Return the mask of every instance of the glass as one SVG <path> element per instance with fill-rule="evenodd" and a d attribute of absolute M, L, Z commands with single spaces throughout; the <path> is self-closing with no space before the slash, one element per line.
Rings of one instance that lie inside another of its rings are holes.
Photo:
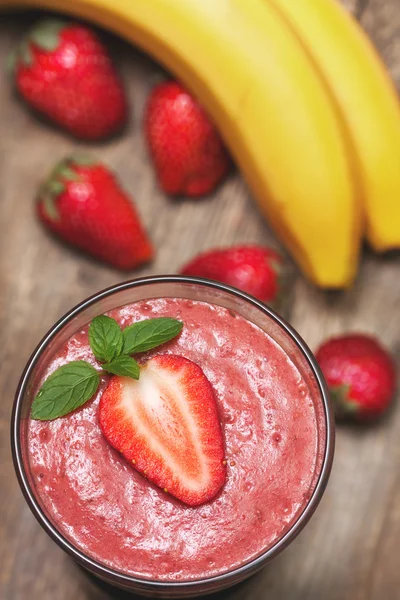
<path fill-rule="evenodd" d="M 32 355 L 21 378 L 17 391 L 12 414 L 11 442 L 15 469 L 23 494 L 36 519 L 57 544 L 87 570 L 103 580 L 120 588 L 151 597 L 177 598 L 187 598 L 218 591 L 235 584 L 252 575 L 273 558 L 293 540 L 310 518 L 321 498 L 327 483 L 332 463 L 334 446 L 334 431 L 333 418 L 325 383 L 316 361 L 308 347 L 292 327 L 267 306 L 240 291 L 225 285 L 201 279 L 178 276 L 160 276 L 134 280 L 117 285 L 100 292 L 79 304 L 58 321 L 45 336 Z M 274 545 L 249 562 L 224 574 L 196 580 L 171 582 L 143 579 L 118 572 L 89 557 L 61 534 L 45 513 L 35 493 L 35 485 L 29 471 L 28 449 L 26 444 L 29 412 L 35 390 L 46 366 L 60 346 L 78 330 L 96 316 L 118 307 L 138 301 L 167 297 L 183 298 L 208 302 L 233 310 L 265 331 L 291 358 L 301 373 L 311 392 L 319 425 L 317 458 L 312 495 L 298 518 Z"/>

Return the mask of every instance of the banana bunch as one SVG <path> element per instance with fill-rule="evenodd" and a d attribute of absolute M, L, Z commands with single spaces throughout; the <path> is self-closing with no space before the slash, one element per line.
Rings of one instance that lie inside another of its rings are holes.
<path fill-rule="evenodd" d="M 361 238 L 365 231 L 370 244 L 379 251 L 400 247 L 400 111 L 397 94 L 375 50 L 359 26 L 334 0 L 1 0 L 0 6 L 28 6 L 45 7 L 82 17 L 109 28 L 141 47 L 169 69 L 195 94 L 214 120 L 248 182 L 261 209 L 307 276 L 317 285 L 327 288 L 341 288 L 349 285 L 355 277 Z"/>

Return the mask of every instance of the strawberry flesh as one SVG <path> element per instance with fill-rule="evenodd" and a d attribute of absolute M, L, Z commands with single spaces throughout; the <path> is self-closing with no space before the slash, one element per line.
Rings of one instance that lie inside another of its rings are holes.
<path fill-rule="evenodd" d="M 141 367 L 139 380 L 116 376 L 112 377 L 100 401 L 99 418 L 101 429 L 108 442 L 137 470 L 162 489 L 189 506 L 199 505 L 212 499 L 222 487 L 226 477 L 223 440 L 212 386 L 198 365 L 179 355 L 157 355 Z"/>

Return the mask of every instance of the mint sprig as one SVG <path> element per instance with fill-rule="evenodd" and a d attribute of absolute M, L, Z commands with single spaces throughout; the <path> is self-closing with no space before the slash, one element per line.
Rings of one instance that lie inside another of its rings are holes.
<path fill-rule="evenodd" d="M 140 365 L 129 355 L 148 351 L 176 337 L 182 331 L 183 323 L 171 318 L 155 318 L 137 322 L 127 327 L 122 331 L 118 323 L 113 319 L 105 315 L 101 315 L 93 319 L 89 327 L 89 343 L 92 351 L 97 360 L 102 364 L 102 372 L 98 370 L 86 361 L 73 361 L 60 367 L 47 378 L 33 401 L 31 409 L 31 418 L 38 420 L 52 420 L 67 415 L 83 405 L 93 397 L 99 388 L 101 375 L 107 373 L 139 379 L 140 375 Z"/>

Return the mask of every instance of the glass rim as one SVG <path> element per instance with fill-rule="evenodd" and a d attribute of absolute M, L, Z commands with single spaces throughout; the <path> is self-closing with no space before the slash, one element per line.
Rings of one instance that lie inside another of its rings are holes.
<path fill-rule="evenodd" d="M 145 586 L 153 589 L 188 590 L 204 584 L 218 584 L 237 576 L 256 571 L 286 548 L 300 532 L 313 514 L 321 499 L 327 484 L 332 466 L 335 442 L 334 419 L 326 383 L 316 359 L 307 344 L 291 325 L 271 308 L 262 302 L 240 290 L 225 284 L 201 278 L 177 275 L 157 275 L 128 280 L 106 288 L 88 297 L 76 305 L 61 317 L 45 334 L 29 358 L 19 381 L 15 395 L 11 418 L 11 447 L 14 466 L 19 484 L 29 508 L 41 526 L 57 545 L 84 567 L 107 581 L 116 581 L 120 585 L 128 589 L 133 586 Z M 114 294 L 129 289 L 157 283 L 183 283 L 208 287 L 233 295 L 257 308 L 273 320 L 290 337 L 305 359 L 316 381 L 322 402 L 325 428 L 325 446 L 319 474 L 311 495 L 303 510 L 286 532 L 270 547 L 259 555 L 244 564 L 223 573 L 211 576 L 181 581 L 168 581 L 137 577 L 113 569 L 93 558 L 78 548 L 57 530 L 41 507 L 30 485 L 23 461 L 20 431 L 20 423 L 23 400 L 30 377 L 43 352 L 55 336 L 77 315 L 97 302 Z"/>

